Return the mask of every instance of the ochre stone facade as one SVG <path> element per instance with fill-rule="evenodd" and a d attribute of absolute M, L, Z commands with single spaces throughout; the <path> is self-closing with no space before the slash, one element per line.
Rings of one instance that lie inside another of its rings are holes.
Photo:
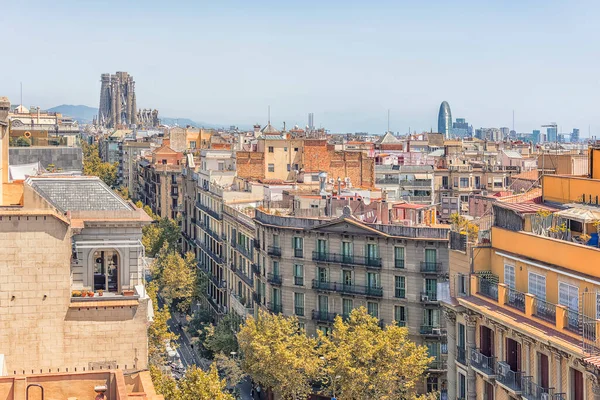
<path fill-rule="evenodd" d="M 105 307 L 106 302 L 85 303 L 85 308 L 75 308 L 71 302 L 71 229 L 67 221 L 57 214 L 53 215 L 47 212 L 23 211 L 19 214 L 13 213 L 0 215 L 0 327 L 0 354 L 4 354 L 8 374 L 41 373 L 73 371 L 82 371 L 110 365 L 125 369 L 142 369 L 147 367 L 147 341 L 146 326 L 148 301 L 144 299 L 133 299 L 126 302 L 110 302 L 115 306 Z"/>

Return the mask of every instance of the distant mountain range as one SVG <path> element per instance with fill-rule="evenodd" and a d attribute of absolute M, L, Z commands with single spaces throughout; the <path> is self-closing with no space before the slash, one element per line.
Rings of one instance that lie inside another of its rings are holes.
<path fill-rule="evenodd" d="M 73 118 L 82 124 L 87 124 L 92 123 L 93 119 L 98 116 L 98 108 L 91 107 L 83 105 L 61 105 L 48 109 L 47 111 L 60 113 Z M 161 117 L 159 113 L 159 118 L 162 124 L 172 126 L 177 125 L 185 127 L 189 125 L 194 127 L 217 128 L 224 127 L 224 125 L 220 125 L 194 121 L 188 118 L 183 118 Z"/>

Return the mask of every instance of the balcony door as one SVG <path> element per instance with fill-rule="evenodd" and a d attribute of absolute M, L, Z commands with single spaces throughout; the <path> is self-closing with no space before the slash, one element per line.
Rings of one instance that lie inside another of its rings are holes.
<path fill-rule="evenodd" d="M 495 353 L 494 350 L 494 332 L 489 328 L 481 325 L 480 330 L 480 352 L 487 357 L 493 357 Z"/>
<path fill-rule="evenodd" d="M 521 371 L 521 344 L 512 339 L 508 338 L 506 340 L 506 363 L 509 364 L 511 371 L 517 372 Z"/>
<path fill-rule="evenodd" d="M 549 363 L 548 356 L 542 353 L 538 353 L 538 383 L 541 387 L 545 388 L 549 388 Z"/>
<path fill-rule="evenodd" d="M 93 257 L 94 261 L 93 280 L 93 290 L 95 291 L 102 290 L 108 292 L 119 292 L 119 257 L 116 250 L 106 249 L 107 250 L 95 251 Z"/>
<path fill-rule="evenodd" d="M 425 262 L 427 263 L 428 267 L 432 268 L 436 265 L 437 259 L 437 253 L 435 249 L 426 249 L 425 252 Z"/>

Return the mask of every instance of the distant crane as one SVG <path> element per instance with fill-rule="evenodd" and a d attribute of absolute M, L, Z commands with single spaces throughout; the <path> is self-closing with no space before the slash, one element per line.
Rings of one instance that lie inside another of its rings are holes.
<path fill-rule="evenodd" d="M 558 131 L 556 122 L 552 122 L 549 124 L 541 125 L 541 127 L 550 128 L 554 128 L 555 134 L 555 142 L 556 154 L 558 154 Z M 546 174 L 545 173 L 544 162 L 545 161 L 543 147 L 542 148 L 542 175 Z"/>

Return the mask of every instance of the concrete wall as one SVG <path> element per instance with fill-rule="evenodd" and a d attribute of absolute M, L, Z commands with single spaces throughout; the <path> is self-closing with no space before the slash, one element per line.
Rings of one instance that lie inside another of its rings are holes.
<path fill-rule="evenodd" d="M 11 147 L 9 150 L 9 161 L 10 165 L 15 165 L 40 162 L 45 169 L 48 165 L 53 164 L 64 171 L 81 171 L 83 168 L 83 156 L 81 147 Z"/>
<path fill-rule="evenodd" d="M 73 308 L 71 301 L 71 231 L 68 225 L 52 216 L 39 216 L 23 214 L 22 216 L 1 216 L 0 221 L 0 327 L 0 352 L 6 356 L 7 374 L 39 373 L 41 369 L 44 373 L 89 368 L 93 365 L 118 365 L 123 369 L 145 368 L 147 364 L 147 300 L 133 301 L 133 304 L 118 306 L 104 306 L 90 303 L 80 308 Z"/>

